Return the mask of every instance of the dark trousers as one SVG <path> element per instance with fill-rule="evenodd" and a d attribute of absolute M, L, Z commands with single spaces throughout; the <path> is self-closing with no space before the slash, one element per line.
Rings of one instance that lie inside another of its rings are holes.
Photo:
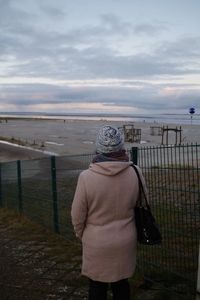
<path fill-rule="evenodd" d="M 128 279 L 124 279 L 119 281 L 118 281 L 110 284 L 113 296 L 113 300 L 130 300 L 130 288 L 129 284 Z M 89 300 L 106 300 L 107 298 L 108 283 L 101 282 L 97 281 L 94 281 L 90 279 L 89 282 Z"/>

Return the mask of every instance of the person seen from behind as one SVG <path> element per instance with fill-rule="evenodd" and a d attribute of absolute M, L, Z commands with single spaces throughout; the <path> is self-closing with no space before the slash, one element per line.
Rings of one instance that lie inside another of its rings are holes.
<path fill-rule="evenodd" d="M 96 143 L 96 155 L 93 160 L 88 169 L 82 172 L 79 177 L 72 205 L 71 215 L 74 228 L 76 235 L 82 242 L 82 275 L 89 277 L 89 300 L 106 300 L 109 284 L 112 291 L 113 300 L 130 300 L 130 287 L 128 279 L 134 274 L 136 263 L 136 257 L 137 237 L 134 216 L 134 209 L 139 193 L 139 188 L 138 179 L 127 154 L 124 148 L 124 141 L 123 136 L 117 127 L 109 125 L 102 126 L 98 133 Z M 139 168 L 138 169 L 143 182 L 144 179 Z"/>

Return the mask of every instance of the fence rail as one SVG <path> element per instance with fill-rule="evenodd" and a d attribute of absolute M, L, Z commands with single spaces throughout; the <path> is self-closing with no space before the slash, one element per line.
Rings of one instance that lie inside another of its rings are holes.
<path fill-rule="evenodd" d="M 140 166 L 146 179 L 150 195 L 150 203 L 154 214 L 160 226 L 163 236 L 163 244 L 151 247 L 139 246 L 138 253 L 138 270 L 144 274 L 146 278 L 162 281 L 165 288 L 172 288 L 176 291 L 187 293 L 195 293 L 196 285 L 198 260 L 200 217 L 200 178 L 199 174 L 200 158 L 200 145 L 193 145 L 170 146 L 131 148 L 130 156 L 134 162 Z M 75 242 L 71 220 L 70 211 L 78 176 L 81 171 L 87 168 L 92 159 L 93 155 L 83 155 L 81 156 L 51 157 L 26 161 L 19 161 L 0 164 L 0 206 L 14 209 L 24 214 L 38 222 L 65 236 L 65 238 Z"/>

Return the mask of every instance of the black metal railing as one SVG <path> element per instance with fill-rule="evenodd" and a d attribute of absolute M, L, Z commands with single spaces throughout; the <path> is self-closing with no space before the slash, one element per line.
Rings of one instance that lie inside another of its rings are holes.
<path fill-rule="evenodd" d="M 197 274 L 199 241 L 200 217 L 200 145 L 189 145 L 132 148 L 129 154 L 135 164 L 140 165 L 146 180 L 150 197 L 150 205 L 160 227 L 163 237 L 163 245 L 155 246 L 138 246 L 138 270 L 149 280 L 156 280 L 163 283 L 166 288 L 172 288 L 184 293 L 195 293 Z M 14 209 L 60 234 L 70 241 L 75 242 L 70 213 L 73 198 L 78 177 L 81 171 L 87 168 L 94 155 L 82 155 L 44 158 L 27 161 L 19 161 L 0 164 L 0 206 Z"/>

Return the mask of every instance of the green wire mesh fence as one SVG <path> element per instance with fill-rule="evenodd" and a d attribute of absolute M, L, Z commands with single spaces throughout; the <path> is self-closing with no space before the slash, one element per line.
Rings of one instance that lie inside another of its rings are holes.
<path fill-rule="evenodd" d="M 144 275 L 147 280 L 155 280 L 162 283 L 166 289 L 170 288 L 183 293 L 195 293 L 198 261 L 200 218 L 200 179 L 199 175 L 200 155 L 200 145 L 190 145 L 150 147 L 132 148 L 129 154 L 132 160 L 141 167 L 148 186 L 150 197 L 150 204 L 162 232 L 163 238 L 162 246 L 138 246 L 138 270 Z M 78 156 L 54 157 L 25 161 L 19 161 L 0 164 L 0 206 L 14 209 L 60 234 L 69 240 L 76 243 L 71 222 L 70 210 L 78 177 L 81 171 L 87 168 L 92 160 L 93 155 L 80 155 Z"/>
<path fill-rule="evenodd" d="M 196 285 L 198 261 L 200 218 L 200 179 L 199 175 L 200 153 L 200 146 L 196 145 L 182 145 L 180 146 L 150 147 L 140 148 L 137 153 L 138 157 L 138 163 L 141 167 L 145 176 L 149 190 L 150 196 L 150 204 L 162 231 L 163 239 L 162 246 L 158 246 L 148 247 L 140 246 L 138 251 L 139 261 L 139 267 L 144 270 L 147 277 L 156 279 L 165 282 L 166 287 L 170 284 L 175 290 L 177 289 L 185 294 L 190 290 L 195 291 Z M 160 271 L 165 269 L 165 273 Z"/>

